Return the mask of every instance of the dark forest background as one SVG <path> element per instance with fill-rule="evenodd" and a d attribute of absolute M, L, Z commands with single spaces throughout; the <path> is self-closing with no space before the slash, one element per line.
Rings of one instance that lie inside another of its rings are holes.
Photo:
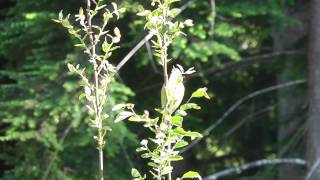
<path fill-rule="evenodd" d="M 205 132 L 205 137 L 198 144 L 182 154 L 185 160 L 177 165 L 176 175 L 191 169 L 199 171 L 201 175 L 205 177 L 225 169 L 235 167 L 261 159 L 296 158 L 306 160 L 306 165 L 288 164 L 271 165 L 247 170 L 237 174 L 231 174 L 220 179 L 267 180 L 302 180 L 315 167 L 309 179 L 320 180 L 320 167 L 316 166 L 320 154 L 320 0 L 307 0 L 186 0 L 177 4 L 177 8 L 191 2 L 177 19 L 193 19 L 195 26 L 184 32 L 189 36 L 182 36 L 176 40 L 170 52 L 176 63 L 189 67 L 194 66 L 198 73 L 186 79 L 187 95 L 199 87 L 207 86 L 212 101 L 199 101 L 202 107 L 201 111 L 193 112 L 185 122 L 189 129 Z M 23 179 L 78 180 L 97 179 L 97 152 L 92 138 L 95 131 L 88 127 L 89 120 L 83 104 L 78 103 L 81 89 L 78 85 L 78 78 L 67 71 L 66 63 L 86 63 L 86 57 L 72 45 L 77 41 L 70 37 L 64 29 L 52 21 L 61 9 L 66 13 L 75 14 L 84 2 L 79 0 L 0 0 L 0 179 L 7 180 Z M 140 48 L 120 71 L 117 81 L 112 86 L 111 103 L 134 102 L 141 111 L 159 106 L 162 77 L 159 68 L 153 58 L 148 55 L 148 43 Z M 112 124 L 113 131 L 108 138 L 106 149 L 106 178 L 114 180 L 129 180 L 131 167 L 146 169 L 146 164 L 135 151 L 140 139 L 147 136 L 146 132 L 141 126 L 129 123 Z M 117 24 L 123 35 L 121 49 L 114 54 L 112 62 L 116 64 L 148 33 L 143 29 L 145 20 L 135 14 L 144 7 L 148 7 L 151 2 L 144 0 L 117 0 L 119 6 L 128 9 Z"/>

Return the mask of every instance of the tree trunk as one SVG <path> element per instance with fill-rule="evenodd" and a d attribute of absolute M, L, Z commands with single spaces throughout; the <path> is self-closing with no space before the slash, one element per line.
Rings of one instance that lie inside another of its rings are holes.
<path fill-rule="evenodd" d="M 308 90 L 309 112 L 308 122 L 307 149 L 307 156 L 309 172 L 316 163 L 320 158 L 320 0 L 311 0 L 311 19 L 309 37 L 308 66 L 309 70 L 308 79 Z M 315 167 L 309 180 L 320 180 L 320 166 Z"/>
<path fill-rule="evenodd" d="M 294 89 L 282 89 L 278 91 L 278 104 L 277 108 L 278 130 L 277 134 L 278 148 L 278 158 L 286 158 L 287 156 L 291 157 L 286 150 L 287 140 L 294 134 L 297 127 L 297 121 L 294 115 L 297 110 L 300 106 L 302 101 L 301 94 L 299 97 L 299 93 Z M 295 79 L 294 74 L 292 72 L 292 67 L 294 66 L 294 62 L 289 60 L 285 60 L 288 57 L 280 57 L 285 61 L 282 68 L 280 73 L 277 76 L 277 84 L 281 84 Z M 295 180 L 298 175 L 297 173 L 300 167 L 298 167 L 288 164 L 280 166 L 279 165 L 278 180 Z M 282 51 L 281 47 L 276 47 L 280 45 L 280 44 L 274 46 L 278 51 Z M 282 43 L 277 40 L 275 40 L 275 43 Z"/>
<path fill-rule="evenodd" d="M 278 104 L 277 108 L 278 130 L 277 134 L 278 148 L 278 158 L 294 157 L 297 155 L 287 152 L 287 142 L 292 136 L 298 128 L 297 125 L 296 111 L 301 105 L 305 97 L 302 97 L 299 90 L 293 89 L 283 89 L 278 91 Z M 308 10 L 308 5 L 306 4 L 302 5 L 298 3 L 296 5 L 296 11 L 292 13 L 284 6 L 283 12 L 284 10 L 288 16 L 292 17 L 300 23 L 293 23 L 285 28 L 281 27 L 275 27 L 273 30 L 273 48 L 275 52 L 279 52 L 291 49 L 296 46 L 302 38 L 306 36 L 308 27 L 308 20 L 309 15 Z M 300 75 L 298 75 L 291 70 L 296 66 L 295 61 L 287 59 L 294 57 L 279 56 L 279 62 L 281 62 L 282 67 L 277 75 L 277 84 L 280 84 L 300 78 Z M 301 176 L 299 179 L 299 171 L 300 167 L 289 165 L 283 165 L 279 167 L 278 176 L 277 180 L 292 180 L 301 179 Z"/>

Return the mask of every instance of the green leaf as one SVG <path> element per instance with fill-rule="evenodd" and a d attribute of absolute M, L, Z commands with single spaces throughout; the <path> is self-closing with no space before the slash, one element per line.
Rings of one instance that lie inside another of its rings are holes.
<path fill-rule="evenodd" d="M 115 105 L 112 109 L 112 111 L 115 111 L 126 108 L 131 109 L 134 107 L 134 104 L 129 103 L 127 104 L 119 104 Z"/>
<path fill-rule="evenodd" d="M 111 48 L 110 51 L 113 51 L 120 48 L 120 46 L 115 46 Z"/>
<path fill-rule="evenodd" d="M 158 53 L 153 53 L 154 56 L 161 58 L 162 56 L 162 54 Z"/>
<path fill-rule="evenodd" d="M 134 115 L 135 114 L 129 111 L 122 111 L 124 112 L 120 112 L 117 116 L 115 120 L 115 123 L 117 123 L 129 117 Z"/>
<path fill-rule="evenodd" d="M 112 109 L 112 111 L 116 111 L 124 108 L 125 106 L 126 108 L 126 104 L 119 104 L 115 105 Z"/>
<path fill-rule="evenodd" d="M 108 53 L 111 47 L 109 43 L 105 41 L 102 45 L 102 50 L 106 53 Z"/>
<path fill-rule="evenodd" d="M 75 72 L 76 70 L 77 69 L 73 66 L 75 65 L 69 64 L 67 64 L 67 66 L 70 72 Z"/>
<path fill-rule="evenodd" d="M 186 179 L 187 178 L 192 179 L 199 178 L 197 179 L 202 180 L 201 176 L 199 175 L 200 174 L 194 171 L 190 171 L 186 173 L 182 176 L 181 180 L 182 179 Z"/>
<path fill-rule="evenodd" d="M 175 114 L 181 116 L 186 116 L 187 114 L 187 112 L 183 110 L 179 109 L 180 110 L 177 110 Z"/>
<path fill-rule="evenodd" d="M 136 152 L 140 152 L 145 151 L 148 149 L 145 147 L 140 147 L 136 149 Z"/>
<path fill-rule="evenodd" d="M 141 122 L 144 120 L 138 115 L 133 115 L 135 116 L 131 116 L 128 120 L 134 122 Z"/>
<path fill-rule="evenodd" d="M 117 36 L 112 38 L 113 43 L 119 43 L 120 41 L 120 37 Z"/>
<path fill-rule="evenodd" d="M 121 34 L 119 28 L 115 27 L 114 32 L 114 33 L 117 37 L 121 37 Z"/>
<path fill-rule="evenodd" d="M 68 19 L 64 19 L 63 21 L 62 19 L 62 25 L 67 28 L 72 28 L 72 27 Z"/>
<path fill-rule="evenodd" d="M 198 105 L 194 103 L 186 103 L 188 104 L 183 104 L 180 108 L 180 109 L 186 111 L 184 110 L 194 109 L 198 110 L 202 108 Z"/>
<path fill-rule="evenodd" d="M 143 158 L 150 158 L 151 157 L 149 153 L 145 153 L 140 156 Z"/>
<path fill-rule="evenodd" d="M 174 128 L 173 132 L 184 136 L 190 137 L 192 140 L 196 138 L 200 138 L 203 137 L 200 133 L 196 132 L 186 131 L 181 127 L 179 127 L 175 129 Z"/>
<path fill-rule="evenodd" d="M 176 155 L 169 158 L 171 161 L 178 161 L 183 160 L 183 157 L 179 155 Z"/>
<path fill-rule="evenodd" d="M 188 132 L 184 135 L 190 137 L 192 141 L 193 140 L 196 138 L 202 138 L 203 137 L 202 134 L 201 134 L 197 132 Z"/>
<path fill-rule="evenodd" d="M 184 23 L 185 25 L 191 27 L 189 26 L 193 26 L 193 21 L 190 19 L 188 19 L 184 21 Z"/>
<path fill-rule="evenodd" d="M 83 44 L 76 44 L 73 46 L 81 48 L 85 48 L 85 45 Z"/>
<path fill-rule="evenodd" d="M 176 149 L 184 147 L 188 145 L 188 142 L 187 142 L 183 140 L 179 142 L 172 147 L 175 149 Z"/>
<path fill-rule="evenodd" d="M 113 2 L 112 1 L 112 5 L 115 11 L 119 10 L 118 9 L 117 4 Z"/>
<path fill-rule="evenodd" d="M 79 96 L 79 100 L 81 100 L 87 95 L 85 93 L 81 93 Z"/>
<path fill-rule="evenodd" d="M 62 20 L 63 18 L 63 11 L 62 9 L 59 13 L 59 20 Z"/>
<path fill-rule="evenodd" d="M 208 99 L 210 99 L 209 95 L 207 93 L 207 89 L 205 86 L 204 88 L 200 88 L 193 93 L 192 92 L 192 96 L 190 97 L 195 98 L 199 98 L 204 97 Z"/>
<path fill-rule="evenodd" d="M 104 21 L 106 22 L 110 21 L 108 20 L 113 16 L 111 15 L 107 12 L 106 11 L 103 15 Z"/>
<path fill-rule="evenodd" d="M 135 178 L 141 177 L 141 175 L 137 169 L 133 168 L 132 168 L 131 172 L 131 176 Z"/>
<path fill-rule="evenodd" d="M 172 119 L 170 120 L 173 125 L 180 127 L 182 126 L 183 118 L 184 117 L 178 116 L 174 116 L 170 118 Z"/>
<path fill-rule="evenodd" d="M 184 136 L 184 134 L 185 136 L 187 132 L 181 127 L 179 127 L 175 129 L 174 128 L 173 132 Z"/>
<path fill-rule="evenodd" d="M 158 166 L 158 165 L 152 162 L 149 162 L 148 165 L 152 167 L 157 168 Z"/>
<path fill-rule="evenodd" d="M 80 7 L 79 12 L 79 16 L 83 16 L 84 15 L 84 11 L 82 7 Z"/>
<path fill-rule="evenodd" d="M 178 8 L 174 8 L 170 10 L 168 16 L 173 18 L 174 17 L 180 13 L 182 11 Z"/>

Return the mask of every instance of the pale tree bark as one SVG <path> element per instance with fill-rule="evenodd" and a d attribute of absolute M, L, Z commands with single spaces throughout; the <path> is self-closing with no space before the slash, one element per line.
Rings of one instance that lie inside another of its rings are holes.
<path fill-rule="evenodd" d="M 286 152 L 286 141 L 294 134 L 297 129 L 297 119 L 293 117 L 295 117 L 295 113 L 304 101 L 304 97 L 302 97 L 298 90 L 294 89 L 286 90 L 288 89 L 281 89 L 277 92 L 278 102 L 277 110 L 278 128 L 277 136 L 278 146 L 278 157 L 281 158 L 296 156 L 296 154 L 291 154 Z M 308 23 L 307 18 L 309 17 L 308 8 L 307 4 L 302 5 L 298 3 L 295 5 L 298 7 L 295 12 L 290 12 L 286 7 L 282 10 L 285 11 L 287 15 L 293 18 L 297 21 L 284 28 L 274 28 L 273 33 L 273 46 L 275 52 L 280 52 L 285 51 L 294 47 L 302 38 L 306 36 L 308 27 Z M 291 61 L 287 60 L 295 57 L 290 56 L 278 56 L 279 61 L 284 61 L 281 69 L 277 75 L 277 83 L 281 84 L 288 81 L 299 78 L 292 70 L 295 65 L 295 61 Z M 292 166 L 291 164 L 286 164 L 278 168 L 278 180 L 300 180 L 299 171 L 296 166 Z"/>
<path fill-rule="evenodd" d="M 320 0 L 311 0 L 311 19 L 309 35 L 308 66 L 309 70 L 308 79 L 308 91 L 309 111 L 308 124 L 307 147 L 307 156 L 309 171 L 312 170 L 312 174 L 308 176 L 309 180 L 320 180 L 320 166 L 314 167 L 313 165 L 317 162 L 320 157 Z"/>
<path fill-rule="evenodd" d="M 291 138 L 297 129 L 297 122 L 298 122 L 296 118 L 294 118 L 295 113 L 300 106 L 302 101 L 303 101 L 299 92 L 295 89 L 284 89 L 278 91 L 278 104 L 277 108 L 278 130 L 277 136 L 278 146 L 278 158 L 292 157 L 296 157 L 296 154 L 292 154 L 287 152 L 285 152 L 286 148 L 286 141 Z M 286 164 L 282 166 L 279 166 L 278 171 L 279 169 L 278 176 L 277 180 L 300 180 L 301 178 L 298 173 L 299 171 L 299 167 L 294 166 L 290 164 Z M 293 66 L 292 61 L 286 61 L 284 67 L 283 71 L 279 74 L 277 78 L 278 84 L 288 81 L 292 79 L 290 75 L 291 73 L 289 68 Z"/>

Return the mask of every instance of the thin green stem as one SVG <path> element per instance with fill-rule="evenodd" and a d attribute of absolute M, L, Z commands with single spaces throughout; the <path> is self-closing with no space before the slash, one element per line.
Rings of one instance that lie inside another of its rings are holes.
<path fill-rule="evenodd" d="M 91 57 L 90 57 L 93 64 L 94 72 L 94 80 L 95 84 L 94 88 L 95 92 L 95 120 L 97 125 L 98 133 L 98 137 L 97 141 L 98 141 L 99 161 L 99 172 L 100 176 L 99 178 L 100 180 L 104 180 L 104 171 L 103 150 L 104 144 L 103 133 L 103 129 L 101 115 L 101 109 L 102 107 L 99 101 L 99 79 L 98 66 L 96 58 L 96 43 L 93 36 L 92 25 L 92 15 L 90 14 L 91 4 L 91 0 L 87 0 L 87 10 L 88 28 L 89 26 L 88 35 L 90 40 L 91 46 Z"/>
<path fill-rule="evenodd" d="M 169 93 L 167 87 L 169 79 L 168 74 L 168 42 L 167 42 L 165 29 L 167 17 L 167 12 L 169 7 L 165 6 L 163 8 L 163 24 L 162 31 L 164 31 L 160 34 L 162 41 L 162 60 L 163 68 L 164 84 L 166 95 L 167 96 L 168 94 Z M 168 129 L 170 129 L 171 129 L 171 125 L 170 120 L 167 120 L 167 117 L 166 119 L 164 114 L 163 116 L 163 119 L 168 126 Z M 171 152 L 171 144 L 169 141 L 169 145 L 162 150 L 167 150 L 167 152 Z M 167 101 L 165 107 L 165 113 L 169 111 L 167 109 L 168 105 L 168 97 L 167 97 Z M 171 172 L 166 176 L 168 176 L 168 180 L 172 180 L 172 174 Z M 166 132 L 167 138 L 168 136 L 169 130 Z M 171 166 L 171 162 L 169 160 L 168 165 Z"/>

